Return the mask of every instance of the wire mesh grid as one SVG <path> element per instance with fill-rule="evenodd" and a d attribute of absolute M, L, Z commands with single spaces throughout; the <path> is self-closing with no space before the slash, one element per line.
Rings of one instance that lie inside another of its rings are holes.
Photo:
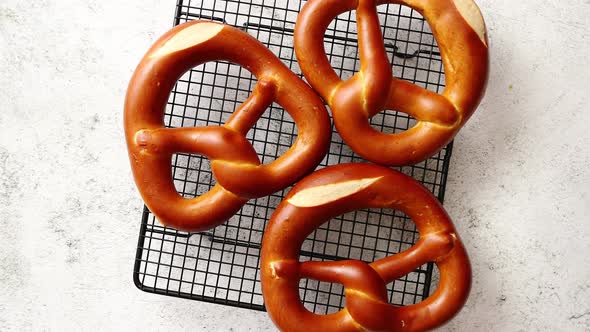
<path fill-rule="evenodd" d="M 260 244 L 265 226 L 275 208 L 289 189 L 269 196 L 249 201 L 233 218 L 210 231 L 190 234 L 162 226 L 146 207 L 143 214 L 134 271 L 134 282 L 144 291 L 259 310 L 264 310 L 259 271 Z M 358 259 L 369 262 L 406 250 L 418 240 L 419 236 L 413 223 L 402 212 L 386 209 L 367 209 L 346 214 L 330 221 L 310 235 L 304 243 L 300 255 L 300 260 L 329 260 Z M 171 93 L 164 120 L 168 127 L 220 125 L 224 123 L 238 106 L 247 98 L 256 82 L 255 77 L 241 67 L 223 62 L 211 62 L 192 69 L 179 80 Z M 301 76 L 293 50 L 293 30 L 297 15 L 304 2 L 299 0 L 256 0 L 252 1 L 230 0 L 178 0 L 174 24 L 178 24 L 195 19 L 214 20 L 238 27 L 252 35 L 268 47 L 297 74 Z M 388 4 L 379 6 L 380 20 L 383 26 L 384 40 L 396 76 L 437 92 L 443 90 L 445 78 L 440 54 L 428 25 L 417 12 L 399 5 Z M 274 103 L 264 114 L 247 136 L 266 165 L 288 150 L 297 135 L 297 129 L 291 117 Z M 342 78 L 350 78 L 359 68 L 355 16 L 354 11 L 339 16 L 330 26 L 325 37 L 325 48 L 333 67 Z M 209 190 L 215 183 L 208 160 L 198 155 L 177 153 L 172 158 L 174 183 L 179 193 L 187 198 L 195 197 Z M 420 302 L 430 294 L 434 266 L 428 263 L 388 286 L 390 302 L 397 305 L 406 305 Z M 315 313 L 334 313 L 345 305 L 342 285 L 304 279 L 300 283 L 300 295 L 305 306 Z M 443 201 L 451 149 L 450 144 L 434 157 L 416 165 L 397 169 L 418 180 Z M 416 121 L 405 114 L 388 109 L 370 119 L 372 127 L 387 133 L 400 132 L 412 126 Z M 340 163 L 365 161 L 350 150 L 334 131 L 330 149 L 319 168 Z"/>

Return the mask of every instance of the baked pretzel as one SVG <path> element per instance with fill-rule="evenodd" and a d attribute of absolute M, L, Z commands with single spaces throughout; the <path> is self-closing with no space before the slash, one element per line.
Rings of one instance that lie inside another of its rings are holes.
<path fill-rule="evenodd" d="M 187 231 L 198 231 L 210 228 L 224 222 L 240 209 L 248 199 L 268 195 L 287 187 L 315 168 L 326 154 L 330 139 L 331 131 L 329 116 L 320 98 L 259 41 L 238 29 L 226 25 L 205 21 L 194 21 L 175 27 L 160 38 L 147 53 L 137 68 L 130 82 L 125 103 L 125 130 L 131 165 L 137 186 L 147 206 L 163 224 Z M 241 65 L 257 77 L 258 81 L 251 95 L 235 112 L 223 126 L 215 126 L 184 128 L 165 128 L 163 121 L 165 109 L 170 92 L 178 79 L 188 70 L 209 61 L 225 60 Z M 287 152 L 268 165 L 262 165 L 254 149 L 245 136 L 274 100 L 291 115 L 299 129 L 297 139 Z M 177 193 L 171 177 L 171 156 L 177 152 L 201 154 L 211 159 L 211 168 L 217 182 L 211 191 L 192 199 L 185 199 Z"/>
<path fill-rule="evenodd" d="M 446 322 L 460 310 L 467 298 L 471 283 L 471 269 L 467 254 L 448 215 L 434 196 L 425 188 L 408 176 L 381 166 L 366 164 L 342 164 L 317 171 L 300 181 L 290 192 L 274 213 L 268 225 L 263 239 L 261 257 L 261 278 L 263 295 L 266 307 L 275 324 L 283 331 L 293 332 L 332 331 L 421 331 L 434 328 Z M 414 246 L 405 251 L 368 264 L 355 260 L 327 262 L 310 261 L 301 263 L 299 259 L 300 247 L 307 236 L 324 223 L 339 215 L 362 208 L 390 208 L 402 210 L 414 221 L 420 234 L 420 239 Z M 420 303 L 403 307 L 388 304 L 387 284 L 411 272 L 416 268 L 431 261 L 436 263 L 440 271 L 440 284 L 432 295 Z M 337 313 L 326 315 L 318 315 L 307 310 L 303 305 L 299 296 L 299 281 L 303 278 L 342 284 L 345 288 L 346 307 Z"/>
<path fill-rule="evenodd" d="M 380 164 L 398 166 L 413 164 L 429 158 L 449 143 L 474 112 L 484 94 L 488 75 L 488 52 L 485 25 L 477 5 L 471 0 L 309 0 L 299 14 L 295 28 L 295 49 L 298 62 L 305 77 L 311 85 L 324 99 L 331 108 L 336 128 L 343 139 L 356 153 L 368 160 Z M 406 5 L 418 11 L 429 23 L 440 50 L 446 76 L 446 88 L 441 95 L 403 80 L 392 77 L 391 65 L 385 49 L 376 6 L 387 3 Z M 355 8 L 357 12 L 358 38 L 360 57 L 360 71 L 345 81 L 341 80 L 331 66 L 324 49 L 324 35 L 331 21 L 340 14 Z M 417 124 L 408 130 L 398 134 L 385 134 L 372 128 L 367 119 L 386 109 L 396 110 L 409 114 L 417 120 Z"/>

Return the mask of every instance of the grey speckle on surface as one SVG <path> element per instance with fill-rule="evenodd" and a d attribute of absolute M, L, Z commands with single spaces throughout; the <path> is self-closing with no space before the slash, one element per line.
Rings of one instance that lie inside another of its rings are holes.
<path fill-rule="evenodd" d="M 28 2 L 4 0 L 0 5 L 0 98 L 3 102 L 0 117 L 0 324 L 6 330 L 50 330 L 54 331 L 111 330 L 275 331 L 271 322 L 264 313 L 154 295 L 137 291 L 131 279 L 142 204 L 130 174 L 123 134 L 123 101 L 128 81 L 139 60 L 154 40 L 170 27 L 175 1 L 99 1 L 49 0 Z M 464 310 L 441 331 L 590 331 L 590 117 L 589 106 L 590 4 L 588 0 L 561 2 L 479 0 L 489 31 L 491 55 L 491 74 L 487 94 L 480 108 L 456 139 L 445 203 L 470 254 L 474 275 L 472 291 Z"/>

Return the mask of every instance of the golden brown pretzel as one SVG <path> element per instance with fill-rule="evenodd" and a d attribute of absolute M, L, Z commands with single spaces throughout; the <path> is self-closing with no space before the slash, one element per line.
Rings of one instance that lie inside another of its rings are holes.
<path fill-rule="evenodd" d="M 387 168 L 368 164 L 342 164 L 317 171 L 302 180 L 295 186 L 273 214 L 263 238 L 261 257 L 261 280 L 265 305 L 272 319 L 281 330 L 290 332 L 335 331 L 419 331 L 431 329 L 442 324 L 451 318 L 461 309 L 469 293 L 471 282 L 471 269 L 467 254 L 445 210 L 431 193 L 412 178 Z M 330 262 L 299 262 L 299 254 L 302 243 L 311 232 L 334 217 L 357 209 L 382 207 L 398 209 L 406 213 L 415 223 L 420 234 L 420 239 L 413 247 L 401 253 L 381 259 L 370 264 L 354 260 Z M 423 302 L 405 307 L 396 307 L 388 303 L 386 285 L 430 261 L 435 262 L 440 271 L 440 283 L 435 292 Z M 299 296 L 299 282 L 302 277 L 323 281 L 343 284 L 345 288 L 346 307 L 337 313 L 326 315 L 318 315 L 308 311 L 303 305 Z"/>
<path fill-rule="evenodd" d="M 327 151 L 331 133 L 329 116 L 320 98 L 263 45 L 254 38 L 236 28 L 212 22 L 196 21 L 177 26 L 161 37 L 146 54 L 136 70 L 129 85 L 125 106 L 125 130 L 130 159 L 135 181 L 146 204 L 162 223 L 185 231 L 197 231 L 207 229 L 225 221 L 241 208 L 248 199 L 267 195 L 289 186 L 317 166 Z M 216 126 L 185 128 L 165 128 L 163 121 L 166 103 L 171 90 L 183 73 L 196 66 L 212 60 L 224 60 L 243 66 L 259 79 L 251 96 L 241 105 L 224 126 Z M 269 165 L 262 165 L 254 149 L 245 136 L 265 110 L 274 100 L 291 115 L 298 128 L 298 137 L 290 149 Z M 209 192 L 196 198 L 186 200 L 177 193 L 171 177 L 171 155 L 177 152 L 201 154 L 211 159 L 211 167 L 218 184 Z"/>
<path fill-rule="evenodd" d="M 325 100 L 331 108 L 336 128 L 343 139 L 354 151 L 366 159 L 376 163 L 401 166 L 419 162 L 433 155 L 450 142 L 476 109 L 484 93 L 488 75 L 488 57 L 487 40 L 484 21 L 476 4 L 471 0 L 309 0 L 298 17 L 295 29 L 295 49 L 297 58 L 305 78 Z M 383 42 L 376 6 L 385 3 L 403 4 L 413 8 L 422 14 L 430 25 L 434 36 L 438 43 L 446 75 L 446 90 L 440 95 L 400 79 L 392 78 L 392 71 Z M 324 34 L 331 21 L 340 13 L 357 9 L 358 38 L 360 55 L 360 71 L 347 81 L 342 81 L 331 67 L 324 50 Z M 394 134 L 384 134 L 372 128 L 367 119 L 386 109 L 401 111 L 417 119 L 417 125 L 405 132 Z"/>

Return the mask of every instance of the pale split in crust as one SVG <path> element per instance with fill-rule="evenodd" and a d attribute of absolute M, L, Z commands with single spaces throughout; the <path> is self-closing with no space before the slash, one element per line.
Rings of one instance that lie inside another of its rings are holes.
<path fill-rule="evenodd" d="M 383 177 L 376 177 L 372 178 L 365 178 L 337 183 L 333 183 L 305 189 L 297 193 L 287 201 L 292 205 L 299 207 L 311 207 L 324 205 L 341 198 L 349 196 L 366 188 Z"/>
<path fill-rule="evenodd" d="M 481 40 L 483 44 L 487 47 L 486 38 L 486 30 L 484 21 L 481 13 L 478 7 L 473 0 L 453 0 L 454 3 L 457 9 L 469 25 L 477 34 Z"/>
<path fill-rule="evenodd" d="M 216 36 L 224 27 L 223 25 L 219 24 L 202 22 L 198 24 L 188 26 L 174 35 L 160 48 L 150 55 L 150 57 L 159 57 L 180 51 L 202 43 Z"/>

